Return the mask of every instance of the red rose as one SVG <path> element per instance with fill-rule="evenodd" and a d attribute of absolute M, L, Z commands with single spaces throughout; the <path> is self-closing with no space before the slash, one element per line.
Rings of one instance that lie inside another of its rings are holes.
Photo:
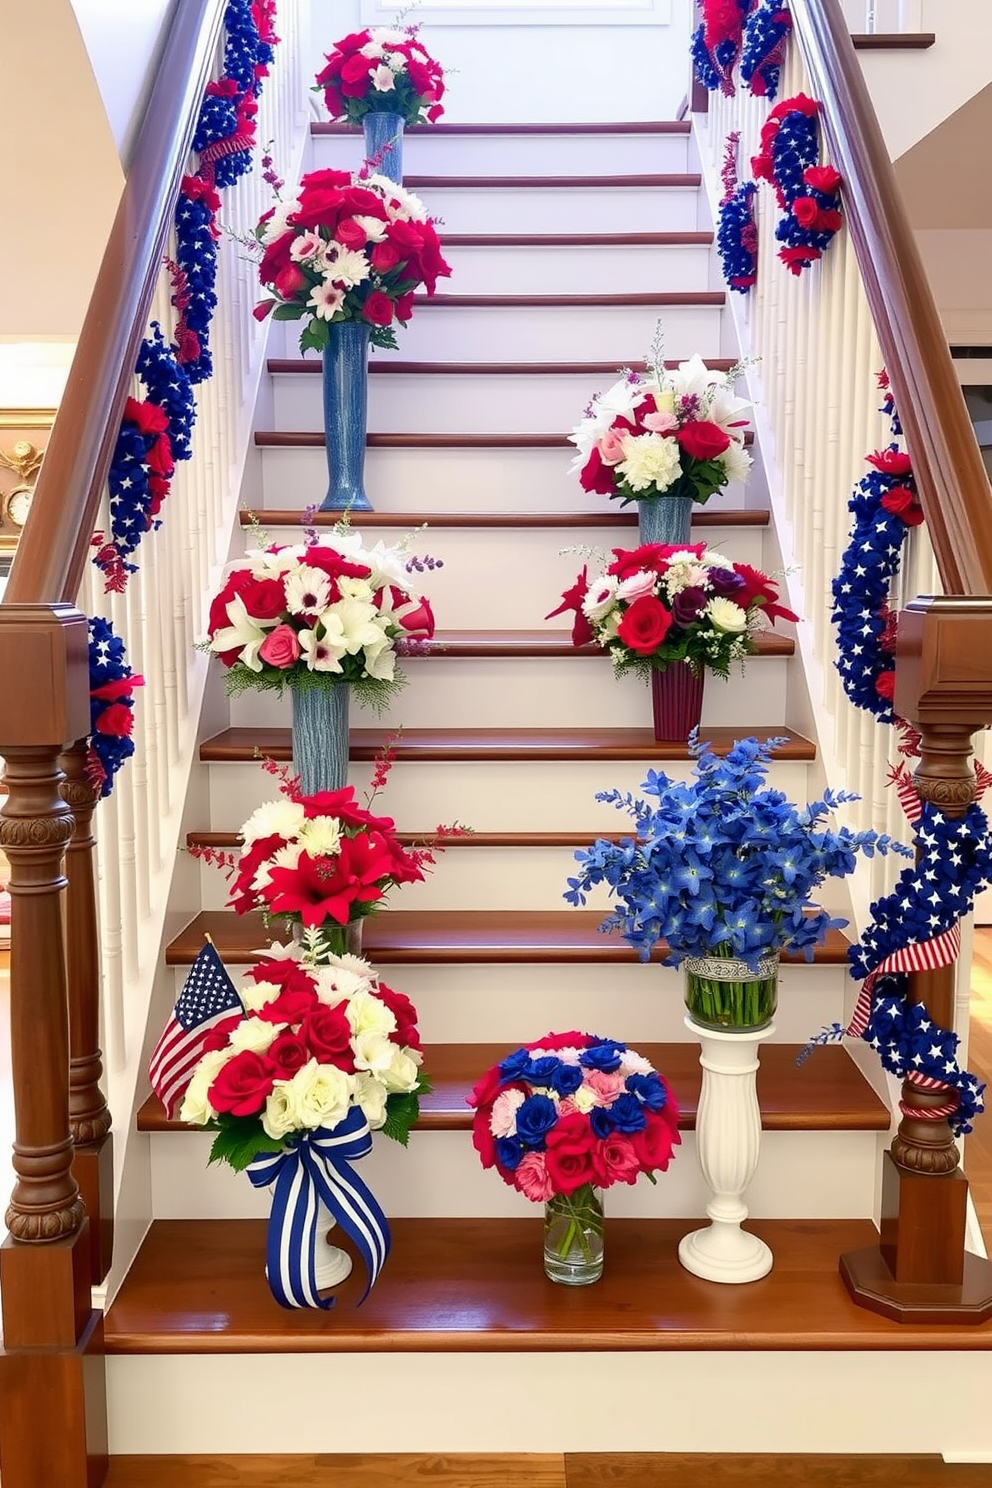
<path fill-rule="evenodd" d="M 881 498 L 881 507 L 901 517 L 905 524 L 910 527 L 920 525 L 924 520 L 924 514 L 916 495 L 912 490 L 904 486 L 898 486 L 893 488 Z"/>
<path fill-rule="evenodd" d="M 893 700 L 895 688 L 895 670 L 888 670 L 880 673 L 875 682 L 875 689 L 880 697 L 890 702 Z"/>
<path fill-rule="evenodd" d="M 808 167 L 803 174 L 803 179 L 808 186 L 827 195 L 834 195 L 842 184 L 842 177 L 831 165 Z"/>
<path fill-rule="evenodd" d="M 299 1036 L 287 1030 L 277 1036 L 267 1051 L 267 1057 L 276 1068 L 278 1079 L 288 1080 L 308 1062 L 310 1056 L 306 1046 Z"/>
<path fill-rule="evenodd" d="M 218 1051 L 227 1047 L 231 1033 L 242 1021 L 242 1014 L 236 1013 L 213 1026 L 204 1037 L 201 1044 L 201 1050 L 203 1054 L 210 1052 Z"/>
<path fill-rule="evenodd" d="M 208 1102 L 218 1113 L 227 1112 L 235 1116 L 255 1116 L 261 1111 L 273 1087 L 276 1076 L 276 1067 L 269 1059 L 254 1052 L 246 1050 L 235 1055 L 219 1072 L 208 1092 Z"/>
<path fill-rule="evenodd" d="M 401 254 L 394 243 L 387 241 L 383 241 L 376 244 L 370 256 L 371 267 L 379 273 L 387 273 L 396 267 L 401 261 Z"/>
<path fill-rule="evenodd" d="M 377 989 L 376 995 L 395 1016 L 397 1025 L 395 1032 L 390 1035 L 391 1040 L 400 1045 L 419 1049 L 421 1045 L 417 1024 L 417 1011 L 410 999 L 403 993 L 397 992 L 380 982 Z"/>
<path fill-rule="evenodd" d="M 381 327 L 387 327 L 391 324 L 394 314 L 394 305 L 390 297 L 381 291 L 373 291 L 368 297 L 363 306 L 362 311 L 363 317 L 374 325 Z"/>
<path fill-rule="evenodd" d="M 259 265 L 259 279 L 264 284 L 274 284 L 275 277 L 293 264 L 289 254 L 289 249 L 296 236 L 295 232 L 289 230 L 267 246 Z"/>
<path fill-rule="evenodd" d="M 598 448 L 594 446 L 588 460 L 579 475 L 580 484 L 585 491 L 600 494 L 612 495 L 615 489 L 615 479 L 612 467 L 605 465 L 600 455 Z"/>
<path fill-rule="evenodd" d="M 348 98 L 360 98 L 368 89 L 369 75 L 375 64 L 373 59 L 356 54 L 349 58 L 340 69 L 340 88 L 343 95 Z"/>
<path fill-rule="evenodd" d="M 618 626 L 618 635 L 623 644 L 639 655 L 651 655 L 659 649 L 672 624 L 672 614 L 658 599 L 651 595 L 646 595 L 632 601 Z"/>
<path fill-rule="evenodd" d="M 824 209 L 819 212 L 813 226 L 815 231 L 826 233 L 837 233 L 843 225 L 843 217 L 840 211 L 829 209 Z"/>
<path fill-rule="evenodd" d="M 277 293 L 284 299 L 289 300 L 305 286 L 306 278 L 302 271 L 294 262 L 277 272 L 272 282 Z"/>
<path fill-rule="evenodd" d="M 695 420 L 684 425 L 675 432 L 675 436 L 682 449 L 691 457 L 701 460 L 711 460 L 722 454 L 728 449 L 731 442 L 730 437 L 717 424 L 704 420 Z"/>
<path fill-rule="evenodd" d="M 597 1141 L 592 1131 L 587 1117 L 576 1112 L 561 1119 L 548 1132 L 546 1140 L 546 1160 L 548 1173 L 558 1192 L 567 1195 L 589 1182 L 597 1182 L 592 1153 Z"/>
<path fill-rule="evenodd" d="M 312 1055 L 322 1064 L 331 1064 L 350 1074 L 355 1072 L 354 1056 L 351 1045 L 352 1031 L 344 1010 L 347 1003 L 343 1001 L 332 1008 L 319 1002 L 309 1012 L 300 1029 L 301 1038 L 305 1040 Z"/>
<path fill-rule="evenodd" d="M 287 608 L 283 581 L 279 579 L 252 579 L 250 585 L 244 585 L 240 591 L 242 600 L 249 615 L 260 621 L 276 619 Z"/>
<path fill-rule="evenodd" d="M 816 201 L 808 196 L 800 196 L 793 201 L 792 212 L 800 226 L 809 230 L 814 224 L 819 215 L 820 209 Z"/>
<path fill-rule="evenodd" d="M 284 989 L 277 998 L 263 1006 L 256 1015 L 261 1020 L 277 1024 L 282 1023 L 294 1025 L 301 1024 L 319 1001 L 313 989 Z"/>
<path fill-rule="evenodd" d="M 430 72 L 422 63 L 410 59 L 407 68 L 411 84 L 418 97 L 426 101 L 433 101 L 435 95 L 433 82 Z"/>
<path fill-rule="evenodd" d="M 292 666 L 300 659 L 301 647 L 296 631 L 288 624 L 281 624 L 274 629 L 260 645 L 258 655 L 262 661 L 281 670 L 285 670 Z"/>
<path fill-rule="evenodd" d="M 98 733 L 118 737 L 130 736 L 133 729 L 133 712 L 125 703 L 116 702 L 101 711 L 95 721 L 95 728 Z"/>
<path fill-rule="evenodd" d="M 335 232 L 335 239 L 345 247 L 355 250 L 363 250 L 367 244 L 368 238 L 367 231 L 352 218 L 347 218 L 338 222 Z"/>
<path fill-rule="evenodd" d="M 665 1170 L 671 1159 L 674 1146 L 680 1144 L 680 1136 L 677 1129 L 678 1107 L 670 1093 L 663 1113 L 645 1112 L 646 1126 L 632 1135 L 631 1142 L 642 1166 L 646 1171 Z"/>
<path fill-rule="evenodd" d="M 641 1171 L 640 1160 L 630 1138 L 619 1134 L 615 1134 L 605 1140 L 594 1150 L 593 1159 L 597 1174 L 596 1183 L 602 1187 L 608 1187 L 617 1182 L 634 1184 Z"/>
<path fill-rule="evenodd" d="M 406 632 L 421 632 L 427 640 L 433 637 L 435 628 L 435 622 L 430 603 L 426 598 L 422 597 L 414 609 L 408 611 L 399 617 L 399 623 Z"/>
<path fill-rule="evenodd" d="M 478 1112 L 474 1120 L 472 1137 L 473 1145 L 478 1153 L 483 1167 L 492 1169 L 496 1164 L 496 1155 L 495 1140 L 490 1130 L 489 1123 L 490 1112 L 487 1108 Z"/>

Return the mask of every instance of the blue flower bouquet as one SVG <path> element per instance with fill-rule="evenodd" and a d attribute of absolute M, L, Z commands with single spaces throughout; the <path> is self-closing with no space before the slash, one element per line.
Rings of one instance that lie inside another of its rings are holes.
<path fill-rule="evenodd" d="M 629 813 L 637 835 L 615 842 L 599 840 L 575 855 L 581 871 L 567 882 L 566 901 L 581 907 L 592 887 L 605 883 L 618 907 L 601 928 L 618 929 L 645 961 L 659 941 L 667 942 L 666 966 L 687 965 L 686 1002 L 692 1017 L 703 1025 L 729 1031 L 758 1028 L 769 1022 L 775 1009 L 778 954 L 802 954 L 809 960 L 830 929 L 844 927 L 811 900 L 811 892 L 828 877 L 853 873 L 859 852 L 869 857 L 894 850 L 910 857 L 910 851 L 878 832 L 826 827 L 831 810 L 858 797 L 848 792 L 826 791 L 821 799 L 800 809 L 765 783 L 772 754 L 785 740 L 741 739 L 722 759 L 693 735 L 689 746 L 695 758 L 692 781 L 683 783 L 652 770 L 642 787 L 647 801 L 613 789 L 596 797 Z"/>

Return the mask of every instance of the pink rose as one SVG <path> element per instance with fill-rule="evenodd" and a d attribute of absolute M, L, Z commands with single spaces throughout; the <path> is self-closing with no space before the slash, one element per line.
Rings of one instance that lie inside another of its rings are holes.
<path fill-rule="evenodd" d="M 641 1162 L 630 1139 L 619 1134 L 615 1134 L 603 1141 L 593 1158 L 597 1174 L 596 1180 L 600 1186 L 607 1187 L 616 1182 L 633 1184 L 641 1171 Z"/>
<path fill-rule="evenodd" d="M 514 1173 L 515 1186 L 530 1200 L 536 1202 L 545 1202 L 555 1194 L 555 1188 L 548 1174 L 544 1154 L 529 1151 L 521 1160 Z"/>
<path fill-rule="evenodd" d="M 602 463 L 608 466 L 614 466 L 620 463 L 624 458 L 623 440 L 621 435 L 616 429 L 611 428 L 598 440 L 598 448 Z"/>
<path fill-rule="evenodd" d="M 618 588 L 617 597 L 625 600 L 632 601 L 645 595 L 653 594 L 658 580 L 658 574 L 644 570 L 625 579 Z"/>
<path fill-rule="evenodd" d="M 598 1070 L 586 1071 L 585 1082 L 586 1086 L 593 1090 L 598 1098 L 598 1103 L 605 1106 L 610 1105 L 625 1088 L 624 1077 L 617 1072 L 609 1073 Z"/>
<path fill-rule="evenodd" d="M 296 633 L 290 625 L 284 623 L 276 627 L 261 644 L 258 652 L 260 659 L 270 665 L 280 669 L 286 669 L 292 666 L 301 656 L 301 647 Z"/>
<path fill-rule="evenodd" d="M 644 428 L 661 436 L 667 436 L 675 433 L 679 426 L 677 417 L 672 413 L 655 411 L 644 416 L 643 421 Z"/>
<path fill-rule="evenodd" d="M 578 1111 L 578 1108 L 573 1098 L 567 1097 L 560 1100 L 558 1104 L 558 1112 L 559 1120 Z"/>

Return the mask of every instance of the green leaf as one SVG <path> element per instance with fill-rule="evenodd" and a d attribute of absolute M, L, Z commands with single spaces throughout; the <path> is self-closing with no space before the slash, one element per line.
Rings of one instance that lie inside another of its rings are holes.
<path fill-rule="evenodd" d="M 265 1133 L 257 1117 L 236 1117 L 224 1115 L 210 1128 L 217 1131 L 208 1160 L 210 1164 L 225 1161 L 236 1171 L 240 1172 L 248 1167 L 256 1155 L 262 1152 L 280 1152 L 285 1144 L 271 1138 Z"/>
<path fill-rule="evenodd" d="M 419 1116 L 419 1107 L 418 1092 L 423 1086 L 420 1082 L 416 1091 L 405 1094 L 392 1094 L 387 1097 L 385 1121 L 381 1129 L 384 1135 L 398 1142 L 405 1147 L 408 1145 L 410 1129 Z"/>
<path fill-rule="evenodd" d="M 292 321 L 301 319 L 306 312 L 305 306 L 293 303 L 277 304 L 272 314 L 273 320 Z"/>
<path fill-rule="evenodd" d="M 321 352 L 325 349 L 328 339 L 328 328 L 326 322 L 315 318 L 309 324 L 303 331 L 300 337 L 300 349 L 304 352 L 311 350 Z"/>

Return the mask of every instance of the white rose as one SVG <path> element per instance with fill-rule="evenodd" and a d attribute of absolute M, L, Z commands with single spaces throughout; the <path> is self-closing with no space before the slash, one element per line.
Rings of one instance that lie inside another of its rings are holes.
<path fill-rule="evenodd" d="M 343 1120 L 350 1106 L 353 1087 L 353 1079 L 333 1065 L 321 1065 L 313 1058 L 308 1063 L 295 1073 L 291 1082 L 300 1126 L 310 1130 L 322 1126 L 333 1127 Z"/>
<path fill-rule="evenodd" d="M 373 243 L 385 240 L 388 223 L 379 218 L 363 215 L 356 215 L 353 220 L 365 233 L 368 240 Z"/>
<path fill-rule="evenodd" d="M 205 1125 L 218 1114 L 209 1104 L 208 1093 L 220 1070 L 232 1058 L 233 1050 L 227 1049 L 205 1053 L 198 1065 L 187 1087 L 178 1117 L 182 1122 L 193 1125 Z"/>
<path fill-rule="evenodd" d="M 385 1123 L 387 1090 L 384 1084 L 368 1072 L 360 1072 L 354 1078 L 354 1101 L 362 1110 L 372 1130 L 380 1129 Z"/>
<path fill-rule="evenodd" d="M 286 1025 L 278 1025 L 257 1017 L 251 1017 L 242 1021 L 233 1031 L 230 1038 L 230 1046 L 235 1052 L 249 1051 L 261 1054 L 267 1051 L 276 1036 Z"/>
<path fill-rule="evenodd" d="M 388 1034 L 395 1031 L 397 1025 L 394 1013 L 377 997 L 369 991 L 359 991 L 351 998 L 345 1011 L 350 1026 L 355 1037 L 365 1034 Z"/>
<path fill-rule="evenodd" d="M 747 616 L 745 610 L 730 600 L 720 597 L 715 597 L 707 604 L 705 612 L 717 629 L 730 634 L 739 634 L 747 629 Z"/>
<path fill-rule="evenodd" d="M 584 1114 L 588 1113 L 591 1109 L 599 1104 L 599 1099 L 594 1090 L 584 1083 L 573 1094 L 570 1098 L 574 1103 L 578 1111 Z"/>
<path fill-rule="evenodd" d="M 299 1117 L 295 1091 L 291 1081 L 275 1081 L 272 1092 L 268 1095 L 261 1119 L 263 1128 L 267 1135 L 274 1140 L 280 1141 L 299 1129 L 302 1124 Z"/>
<path fill-rule="evenodd" d="M 257 983 L 247 978 L 242 984 L 241 998 L 246 1010 L 252 1013 L 260 1011 L 267 1003 L 275 1000 L 281 995 L 282 989 L 278 984 L 262 981 Z"/>
<path fill-rule="evenodd" d="M 382 1082 L 389 1092 L 409 1093 L 416 1086 L 419 1076 L 419 1065 L 409 1052 L 394 1046 L 395 1051 L 391 1065 L 381 1075 Z"/>
<path fill-rule="evenodd" d="M 353 1054 L 356 1070 L 368 1070 L 381 1077 L 391 1066 L 396 1046 L 381 1032 L 367 1032 L 355 1036 L 353 1040 Z"/>
<path fill-rule="evenodd" d="M 374 591 L 366 579 L 345 576 L 338 579 L 338 587 L 341 597 L 348 597 L 368 602 L 372 597 Z"/>

